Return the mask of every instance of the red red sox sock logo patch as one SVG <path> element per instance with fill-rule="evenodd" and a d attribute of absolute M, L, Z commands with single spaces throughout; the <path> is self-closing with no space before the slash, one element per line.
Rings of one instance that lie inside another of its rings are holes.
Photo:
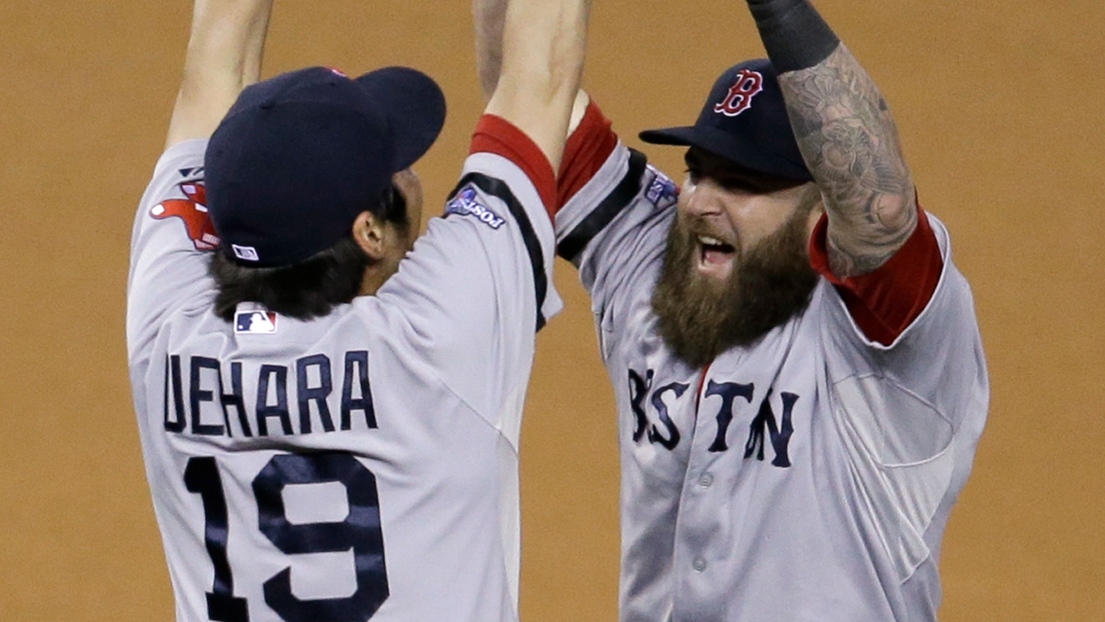
<path fill-rule="evenodd" d="M 739 115 L 750 107 L 753 97 L 763 90 L 763 76 L 758 72 L 746 69 L 742 69 L 736 76 L 735 82 L 730 88 L 725 98 L 713 108 L 715 112 L 731 117 Z"/>
<path fill-rule="evenodd" d="M 206 203 L 205 188 L 202 182 L 187 182 L 179 184 L 180 191 L 185 195 L 186 199 L 170 199 L 163 201 L 151 208 L 150 215 L 154 218 L 160 220 L 175 216 L 184 221 L 187 233 L 197 250 L 206 251 L 213 250 L 219 245 L 220 241 L 211 223 Z"/>

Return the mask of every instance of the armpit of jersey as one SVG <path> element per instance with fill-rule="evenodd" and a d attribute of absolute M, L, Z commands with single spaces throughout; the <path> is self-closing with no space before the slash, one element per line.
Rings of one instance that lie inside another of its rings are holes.
<path fill-rule="evenodd" d="M 852 463 L 879 538 L 895 564 L 899 580 L 904 580 L 931 555 L 923 537 L 949 490 L 955 465 L 953 445 L 954 428 L 951 422 L 931 405 L 912 393 L 880 376 L 868 375 L 850 377 L 833 385 L 833 398 L 838 425 L 852 459 Z"/>
<path fill-rule="evenodd" d="M 855 425 L 860 440 L 882 467 L 900 467 L 916 465 L 934 459 L 950 445 L 954 431 L 952 423 L 932 406 L 914 394 L 884 378 L 874 375 L 849 377 L 834 385 L 834 399 L 849 421 Z"/>

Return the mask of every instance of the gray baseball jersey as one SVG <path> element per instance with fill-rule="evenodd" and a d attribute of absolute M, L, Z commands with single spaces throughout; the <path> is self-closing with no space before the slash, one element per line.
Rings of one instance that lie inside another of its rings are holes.
<path fill-rule="evenodd" d="M 240 305 L 231 324 L 213 315 L 214 282 L 207 274 L 207 252 L 219 243 L 207 219 L 203 183 L 204 140 L 175 145 L 160 158 L 135 220 L 129 283 L 127 330 L 130 372 L 144 457 L 175 595 L 177 620 L 185 621 L 512 621 L 517 619 L 519 548 L 517 454 L 520 419 L 533 355 L 535 330 L 561 306 L 550 280 L 554 231 L 538 188 L 556 192 L 549 163 L 519 162 L 519 153 L 540 154 L 520 132 L 500 122 L 483 143 L 521 143 L 521 149 L 475 153 L 466 160 L 462 181 L 451 201 L 375 296 L 361 297 L 318 320 L 299 321 L 251 304 Z M 543 180 L 531 180 L 524 171 L 538 169 L 549 169 Z"/>
<path fill-rule="evenodd" d="M 968 475 L 988 408 L 988 382 L 971 294 L 966 281 L 953 264 L 947 230 L 929 215 L 924 234 L 934 235 L 943 267 L 924 310 L 886 346 L 867 337 L 835 286 L 822 276 L 807 309 L 750 347 L 733 347 L 704 369 L 690 368 L 674 357 L 661 339 L 650 301 L 676 205 L 676 185 L 619 142 L 593 105 L 573 142 L 586 156 L 562 177 L 574 186 L 560 191 L 572 197 L 557 216 L 558 250 L 577 265 L 592 300 L 602 352 L 617 398 L 622 474 L 622 536 L 621 619 L 627 621 L 851 622 L 881 620 L 934 621 L 940 600 L 939 549 L 948 514 Z"/>

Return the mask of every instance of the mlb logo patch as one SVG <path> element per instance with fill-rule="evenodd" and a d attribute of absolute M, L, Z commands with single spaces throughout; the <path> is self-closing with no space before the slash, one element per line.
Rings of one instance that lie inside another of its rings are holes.
<path fill-rule="evenodd" d="M 232 250 L 235 256 L 240 259 L 246 261 L 259 261 L 259 256 L 255 248 L 250 246 L 242 246 L 231 244 Z"/>
<path fill-rule="evenodd" d="M 472 216 L 493 229 L 498 229 L 505 223 L 504 219 L 479 202 L 476 189 L 470 185 L 463 188 L 446 206 L 445 215 L 456 214 L 464 216 Z"/>
<path fill-rule="evenodd" d="M 270 311 L 255 310 L 251 311 L 244 311 L 235 313 L 235 334 L 271 334 L 276 333 L 277 327 L 277 314 Z"/>

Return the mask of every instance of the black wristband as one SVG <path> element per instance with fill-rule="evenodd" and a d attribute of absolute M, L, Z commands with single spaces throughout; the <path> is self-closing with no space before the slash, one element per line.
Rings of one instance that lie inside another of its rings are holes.
<path fill-rule="evenodd" d="M 834 51 L 839 43 L 839 39 L 811 3 L 807 0 L 747 0 L 765 48 L 777 73 L 804 69 L 820 63 Z"/>

